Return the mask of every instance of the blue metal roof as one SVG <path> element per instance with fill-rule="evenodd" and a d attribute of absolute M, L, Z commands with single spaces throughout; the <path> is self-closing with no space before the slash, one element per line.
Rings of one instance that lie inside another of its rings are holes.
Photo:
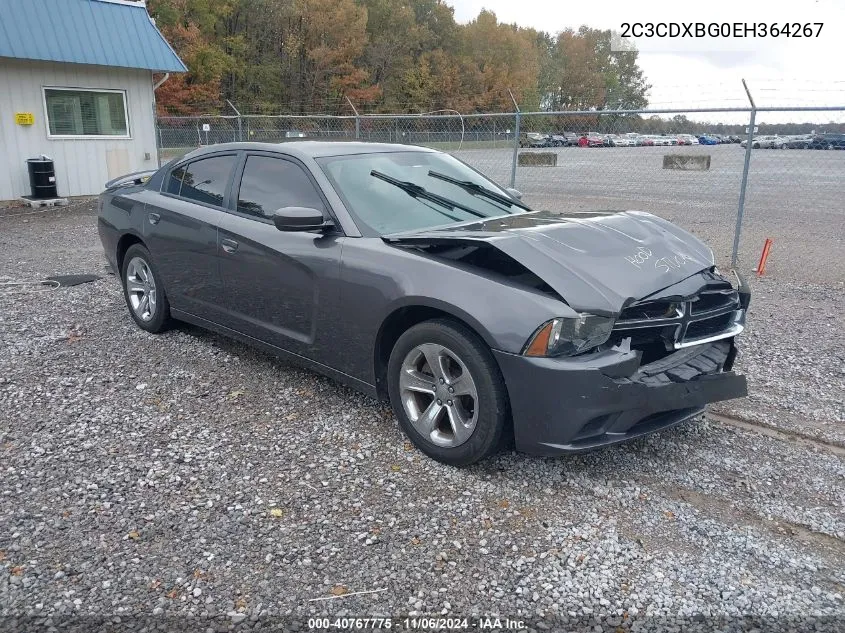
<path fill-rule="evenodd" d="M 187 68 L 151 21 L 144 4 L 104 0 L 0 0 L 0 57 L 50 61 L 145 69 L 166 72 L 186 72 Z"/>

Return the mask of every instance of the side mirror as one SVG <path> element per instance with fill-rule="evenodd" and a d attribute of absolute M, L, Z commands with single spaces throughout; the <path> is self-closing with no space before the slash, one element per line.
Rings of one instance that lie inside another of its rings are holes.
<path fill-rule="evenodd" d="M 523 196 L 522 192 L 514 188 L 506 188 L 506 192 L 512 197 L 517 200 L 521 200 Z"/>
<path fill-rule="evenodd" d="M 279 209 L 274 214 L 273 218 L 276 228 L 281 231 L 308 231 L 323 230 L 333 225 L 332 221 L 326 221 L 321 211 L 313 208 L 292 206 Z"/>

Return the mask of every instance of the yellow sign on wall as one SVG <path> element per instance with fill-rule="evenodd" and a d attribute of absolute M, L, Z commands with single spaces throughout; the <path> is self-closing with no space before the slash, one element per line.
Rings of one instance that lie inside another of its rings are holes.
<path fill-rule="evenodd" d="M 29 112 L 19 112 L 15 114 L 15 120 L 16 124 L 21 125 L 33 125 L 35 121 L 33 113 Z"/>

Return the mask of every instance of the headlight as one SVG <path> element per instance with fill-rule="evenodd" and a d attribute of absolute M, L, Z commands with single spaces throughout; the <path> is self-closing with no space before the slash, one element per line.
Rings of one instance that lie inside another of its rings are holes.
<path fill-rule="evenodd" d="M 575 317 L 559 318 L 553 319 L 543 324 L 528 341 L 523 351 L 524 355 L 529 356 L 542 357 L 566 355 L 571 356 L 590 349 L 606 342 L 610 335 L 614 324 L 614 319 L 585 313 L 582 313 Z"/>

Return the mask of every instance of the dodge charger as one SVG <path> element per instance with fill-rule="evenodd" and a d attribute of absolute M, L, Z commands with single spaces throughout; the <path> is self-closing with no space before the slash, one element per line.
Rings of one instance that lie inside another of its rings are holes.
<path fill-rule="evenodd" d="M 153 172 L 134 174 L 111 181 L 100 198 L 98 227 L 107 260 L 119 276 L 130 317 L 146 332 L 161 333 L 175 320 L 198 325 L 270 351 L 391 404 L 402 430 L 423 453 L 458 467 L 479 461 L 507 444 L 532 454 L 555 455 L 607 446 L 675 425 L 699 415 L 707 403 L 745 396 L 746 379 L 732 370 L 750 299 L 748 286 L 736 272 L 718 270 L 711 250 L 695 236 L 659 217 L 639 210 L 554 213 L 530 209 L 515 189 L 506 189 L 449 154 L 425 148 L 376 143 L 295 141 L 280 144 L 230 143 L 197 149 Z"/>

